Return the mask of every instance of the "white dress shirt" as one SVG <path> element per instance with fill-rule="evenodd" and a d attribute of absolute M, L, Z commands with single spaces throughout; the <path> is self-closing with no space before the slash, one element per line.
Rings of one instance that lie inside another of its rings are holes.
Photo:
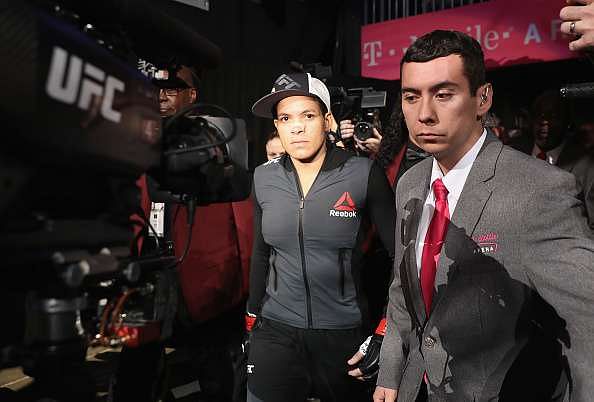
<path fill-rule="evenodd" d="M 565 142 L 562 143 L 557 147 L 553 149 L 548 151 L 544 151 L 546 156 L 545 159 L 549 164 L 556 165 L 562 151 L 565 145 Z M 532 156 L 537 157 L 537 156 L 542 150 L 537 146 L 539 145 L 534 144 L 532 152 Z"/>
<path fill-rule="evenodd" d="M 420 275 L 423 248 L 426 235 L 435 207 L 435 198 L 432 189 L 433 182 L 438 179 L 442 179 L 443 183 L 448 191 L 448 208 L 450 215 L 450 219 L 453 214 L 457 203 L 473 164 L 486 138 L 486 129 L 472 147 L 445 176 L 434 158 L 433 160 L 432 171 L 429 187 L 428 195 L 424 204 L 417 234 L 416 245 L 416 257 L 418 274 Z"/>

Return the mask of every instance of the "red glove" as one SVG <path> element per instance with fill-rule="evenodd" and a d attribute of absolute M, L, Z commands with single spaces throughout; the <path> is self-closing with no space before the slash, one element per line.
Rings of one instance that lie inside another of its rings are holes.
<path fill-rule="evenodd" d="M 256 315 L 249 312 L 247 312 L 245 316 L 245 326 L 246 330 L 248 333 L 251 332 L 252 329 L 257 319 L 257 317 Z"/>

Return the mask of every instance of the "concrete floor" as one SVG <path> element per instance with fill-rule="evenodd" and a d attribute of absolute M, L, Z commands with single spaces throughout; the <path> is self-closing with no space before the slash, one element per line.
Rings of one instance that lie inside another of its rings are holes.
<path fill-rule="evenodd" d="M 97 402 L 102 402 L 107 400 L 110 378 L 117 365 L 117 357 L 120 349 L 104 347 L 93 347 L 88 349 L 87 358 L 87 363 L 91 368 L 92 375 L 97 387 Z M 0 387 L 4 387 L 15 391 L 19 391 L 32 383 L 33 379 L 23 373 L 20 367 L 6 369 L 0 370 Z"/>

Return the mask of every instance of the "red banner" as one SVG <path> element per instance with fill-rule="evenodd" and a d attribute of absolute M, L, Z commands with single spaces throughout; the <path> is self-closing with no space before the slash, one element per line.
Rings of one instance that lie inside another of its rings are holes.
<path fill-rule="evenodd" d="M 364 77 L 392 80 L 399 79 L 399 63 L 408 46 L 418 37 L 435 29 L 443 29 L 456 30 L 468 33 L 481 43 L 488 68 L 495 68 L 504 66 L 565 59 L 575 57 L 575 53 L 568 51 L 568 40 L 560 32 L 559 10 L 566 4 L 564 0 L 490 0 L 492 1 L 424 14 L 416 16 L 363 26 L 361 34 L 361 70 Z"/>

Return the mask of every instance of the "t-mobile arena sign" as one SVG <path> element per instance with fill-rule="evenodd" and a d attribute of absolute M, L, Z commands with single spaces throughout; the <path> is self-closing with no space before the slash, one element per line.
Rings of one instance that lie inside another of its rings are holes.
<path fill-rule="evenodd" d="M 488 68 L 494 68 L 511 65 L 558 60 L 576 57 L 576 53 L 568 51 L 568 39 L 561 34 L 559 12 L 565 2 L 561 0 L 490 0 L 492 1 L 424 14 L 416 16 L 363 26 L 361 34 L 361 70 L 364 77 L 392 80 L 399 79 L 399 66 L 401 58 L 409 45 L 420 36 L 435 29 L 457 30 L 468 33 L 481 43 Z"/>

